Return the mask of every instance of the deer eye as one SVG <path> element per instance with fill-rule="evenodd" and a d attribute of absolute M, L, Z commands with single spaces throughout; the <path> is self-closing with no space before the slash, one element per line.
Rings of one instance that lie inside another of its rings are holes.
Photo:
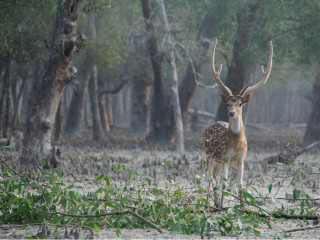
<path fill-rule="evenodd" d="M 226 106 L 229 107 L 229 103 L 226 103 Z"/>
<path fill-rule="evenodd" d="M 240 102 L 239 105 L 240 106 L 242 106 L 244 104 Z"/>

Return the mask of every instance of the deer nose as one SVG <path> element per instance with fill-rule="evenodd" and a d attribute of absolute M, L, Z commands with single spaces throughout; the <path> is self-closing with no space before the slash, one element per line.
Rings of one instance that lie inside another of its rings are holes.
<path fill-rule="evenodd" d="M 230 111 L 229 114 L 232 118 L 233 117 L 235 116 L 235 112 L 234 111 Z"/>

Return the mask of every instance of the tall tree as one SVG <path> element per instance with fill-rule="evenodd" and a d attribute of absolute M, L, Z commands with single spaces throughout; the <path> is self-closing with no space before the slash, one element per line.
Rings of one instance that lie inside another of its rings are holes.
<path fill-rule="evenodd" d="M 21 164 L 27 169 L 34 169 L 39 163 L 40 158 L 48 162 L 52 159 L 52 148 L 51 139 L 55 116 L 61 96 L 63 90 L 67 83 L 71 81 L 75 76 L 77 72 L 76 68 L 71 65 L 71 60 L 75 52 L 84 47 L 85 37 L 80 32 L 77 26 L 78 15 L 79 11 L 80 1 L 76 0 L 68 0 L 66 1 L 59 1 L 57 11 L 55 24 L 52 37 L 50 53 L 45 63 L 43 74 L 40 81 L 35 83 L 33 87 L 33 95 L 31 96 L 23 142 L 25 148 L 22 153 L 21 158 Z"/>
<path fill-rule="evenodd" d="M 310 68 L 310 66 L 319 65 L 320 61 L 320 52 L 314 49 L 320 49 L 320 44 L 319 40 L 320 36 L 319 14 L 320 8 L 319 1 L 315 0 L 303 0 L 301 1 L 279 1 L 266 5 L 268 8 L 266 12 L 267 13 L 266 27 L 269 31 L 268 38 L 274 38 L 278 46 L 277 48 L 278 62 L 285 61 L 305 67 Z M 305 142 L 315 141 L 320 139 L 319 117 L 320 116 L 319 99 L 319 73 L 315 76 L 310 77 L 310 72 L 303 74 L 303 78 L 315 79 L 313 86 L 312 105 L 308 123 L 304 138 Z M 290 76 L 286 81 L 291 81 L 293 76 Z"/>
<path fill-rule="evenodd" d="M 236 36 L 235 40 L 233 44 L 233 50 L 231 62 L 228 71 L 227 79 L 225 85 L 229 87 L 234 94 L 238 94 L 242 88 L 246 79 L 245 80 L 248 61 L 244 57 L 245 53 L 248 49 L 252 39 L 253 27 L 258 26 L 255 22 L 256 16 L 259 6 L 259 1 L 256 1 L 245 4 L 244 8 L 239 9 L 237 15 L 237 25 Z M 227 109 L 222 101 L 219 106 L 216 118 L 217 121 L 228 121 Z"/>
<path fill-rule="evenodd" d="M 92 132 L 94 140 L 98 140 L 101 136 L 102 130 L 99 110 L 98 95 L 97 75 L 98 74 L 97 65 L 96 66 L 95 64 L 90 66 L 91 68 L 91 73 L 89 85 L 89 92 L 90 102 L 92 117 L 92 128 L 93 132 Z"/>
<path fill-rule="evenodd" d="M 150 107 L 151 99 L 152 83 L 153 83 L 151 75 L 147 70 L 147 68 L 143 68 L 143 73 L 136 73 L 133 77 L 132 89 L 131 100 L 131 109 L 130 128 L 132 132 L 147 133 L 150 127 Z"/>
<path fill-rule="evenodd" d="M 13 114 L 11 124 L 11 128 L 14 130 L 18 127 L 19 123 L 20 117 L 21 101 L 22 97 L 25 87 L 27 79 L 28 70 L 23 66 L 20 72 L 21 81 L 21 85 L 17 96 L 16 99 Z"/>
<path fill-rule="evenodd" d="M 168 35 L 167 34 L 167 39 L 169 47 L 169 60 L 171 71 L 172 82 L 173 82 L 171 90 L 172 90 L 173 106 L 174 110 L 175 122 L 176 144 L 176 150 L 182 153 L 184 152 L 184 141 L 183 126 L 180 105 L 179 96 L 178 77 L 176 64 L 174 50 L 174 44 L 172 38 L 171 40 L 171 35 L 169 26 L 163 0 L 159 0 L 159 7 L 164 25 L 164 28 Z"/>
<path fill-rule="evenodd" d="M 143 16 L 145 20 L 146 29 L 150 36 L 148 39 L 148 47 L 152 65 L 154 75 L 153 94 L 152 100 L 151 121 L 151 131 L 149 137 L 154 141 L 167 141 L 171 139 L 173 135 L 174 131 L 173 117 L 172 106 L 168 92 L 166 83 L 164 77 L 162 65 L 161 60 L 161 56 L 159 52 L 159 45 L 156 36 L 156 32 L 154 14 L 152 14 L 152 8 L 150 0 L 142 0 L 142 6 Z"/>
<path fill-rule="evenodd" d="M 179 95 L 181 106 L 181 110 L 183 119 L 186 119 L 188 113 L 188 109 L 192 102 L 193 98 L 197 85 L 196 81 L 202 69 L 204 63 L 206 59 L 210 44 L 206 39 L 212 39 L 213 35 L 213 27 L 215 22 L 215 18 L 211 8 L 208 12 L 202 23 L 196 38 L 196 45 L 200 47 L 198 47 L 199 55 L 198 59 L 192 59 L 188 64 L 181 84 L 179 90 L 180 94 Z"/>
<path fill-rule="evenodd" d="M 65 132 L 68 134 L 74 134 L 78 132 L 81 124 L 81 120 L 83 119 L 84 109 L 89 80 L 90 78 L 90 69 L 88 65 L 88 60 L 86 56 L 82 61 L 82 62 L 79 68 L 79 72 L 72 86 L 72 96 L 70 104 L 68 110 L 68 115 L 67 113 Z"/>
<path fill-rule="evenodd" d="M 2 96 L 4 104 L 4 120 L 2 126 L 0 125 L 2 129 L 2 136 L 6 138 L 9 138 L 10 136 L 11 128 L 10 124 L 11 118 L 11 92 L 12 72 L 12 62 L 9 62 L 7 66 L 6 77 L 5 75 L 3 90 L 3 96 Z"/>
<path fill-rule="evenodd" d="M 309 118 L 306 131 L 304 137 L 304 142 L 308 143 L 320 140 L 320 112 L 319 108 L 320 104 L 320 72 L 318 72 L 318 73 L 315 80 L 313 84 L 313 92 L 312 109 Z"/>
<path fill-rule="evenodd" d="M 91 56 L 89 53 L 90 50 L 87 48 L 84 55 L 79 68 L 79 73 L 73 83 L 72 92 L 72 96 L 70 104 L 66 121 L 66 134 L 74 134 L 78 133 L 80 128 L 83 117 L 86 97 L 87 95 L 88 86 L 91 75 L 92 67 L 92 61 Z M 96 35 L 95 26 L 95 19 L 94 12 L 91 12 L 88 18 L 88 27 L 89 38 L 92 42 Z"/>
<path fill-rule="evenodd" d="M 90 72 L 89 89 L 90 104 L 91 108 L 92 117 L 92 121 L 93 139 L 98 140 L 101 136 L 102 129 L 101 125 L 99 109 L 98 94 L 98 71 L 97 64 L 95 64 L 89 63 Z M 96 16 L 94 12 L 91 12 L 89 17 L 90 35 L 91 39 L 95 39 L 96 37 Z"/>

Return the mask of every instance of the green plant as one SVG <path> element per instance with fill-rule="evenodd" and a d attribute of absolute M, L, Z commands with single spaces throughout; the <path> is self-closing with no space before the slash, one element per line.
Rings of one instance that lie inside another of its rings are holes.
<path fill-rule="evenodd" d="M 269 219 L 284 218 L 290 218 L 303 220 L 317 218 L 315 210 L 305 189 L 298 187 L 293 188 L 292 201 L 299 204 L 299 208 L 295 206 L 290 208 L 271 211 L 259 200 L 266 197 L 253 186 L 249 189 L 244 189 L 242 193 L 247 209 L 242 209 L 239 204 L 238 197 L 234 195 L 232 191 L 225 191 L 226 195 L 235 200 L 230 207 L 221 209 L 211 206 L 210 200 L 205 196 L 209 193 L 201 186 L 212 179 L 204 177 L 192 185 L 183 186 L 176 184 L 171 180 L 167 181 L 160 187 L 154 183 L 155 179 L 140 173 L 135 169 L 128 169 L 124 164 L 118 164 L 114 172 L 109 170 L 104 174 L 99 175 L 95 179 L 96 190 L 91 192 L 80 191 L 71 184 L 65 183 L 62 174 L 56 169 L 53 173 L 43 169 L 40 176 L 33 175 L 29 176 L 20 175 L 14 170 L 10 168 L 6 171 L 0 172 L 0 212 L 0 224 L 10 223 L 29 224 L 51 224 L 57 226 L 72 226 L 92 229 L 98 233 L 102 227 L 114 228 L 116 236 L 121 237 L 121 228 L 137 228 L 146 229 L 151 227 L 162 233 L 162 229 L 185 234 L 198 234 L 203 235 L 208 234 L 212 231 L 218 231 L 223 235 L 260 234 L 259 225 L 266 224 L 270 227 Z M 301 178 L 303 171 L 299 168 L 286 173 L 285 178 L 293 177 L 289 183 L 291 185 Z M 114 181 L 119 173 L 127 177 L 125 181 Z M 267 184 L 268 194 L 273 194 L 274 188 L 272 184 Z M 234 184 L 234 178 L 231 178 L 229 185 Z M 171 163 L 171 161 L 166 161 L 163 166 Z M 56 227 L 55 234 L 60 233 Z"/>

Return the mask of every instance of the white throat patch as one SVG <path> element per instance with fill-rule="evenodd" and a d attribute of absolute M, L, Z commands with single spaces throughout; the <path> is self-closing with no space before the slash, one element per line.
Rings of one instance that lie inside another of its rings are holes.
<path fill-rule="evenodd" d="M 236 134 L 240 133 L 241 127 L 241 118 L 239 117 L 233 117 L 235 118 L 230 118 L 230 128 L 232 132 Z"/>

